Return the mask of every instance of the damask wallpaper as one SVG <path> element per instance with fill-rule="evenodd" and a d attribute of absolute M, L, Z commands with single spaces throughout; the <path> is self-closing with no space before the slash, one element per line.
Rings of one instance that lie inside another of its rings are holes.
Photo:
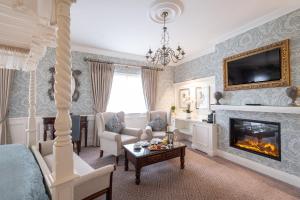
<path fill-rule="evenodd" d="M 300 176 L 300 136 L 299 132 L 300 124 L 300 117 L 296 115 L 286 114 L 275 114 L 261 113 L 217 111 L 217 122 L 220 126 L 220 130 L 218 134 L 218 145 L 221 150 L 247 158 L 277 169 L 279 169 L 295 175 Z M 174 74 L 174 82 L 180 82 L 210 76 L 216 76 L 216 91 L 223 91 L 223 59 L 229 56 L 233 55 L 286 39 L 290 39 L 291 65 L 292 84 L 300 86 L 300 9 L 296 11 L 241 34 L 217 45 L 215 52 L 201 57 L 176 67 Z M 282 160 L 281 162 L 259 156 L 229 147 L 229 118 L 233 116 L 237 117 L 253 119 L 262 119 L 270 121 L 281 122 L 282 128 L 281 138 L 282 140 Z M 286 106 L 290 100 L 286 97 L 285 88 L 268 88 L 266 89 L 242 90 L 239 91 L 225 92 L 225 97 L 222 101 L 223 104 L 240 105 L 247 103 L 258 103 L 266 105 Z"/>
<path fill-rule="evenodd" d="M 101 60 L 106 61 L 128 64 L 141 65 L 146 65 L 143 62 L 110 57 L 74 51 L 72 54 L 72 65 L 73 69 L 81 70 L 82 73 L 79 77 L 80 84 L 79 88 L 80 96 L 77 102 L 72 102 L 72 107 L 71 112 L 75 114 L 79 114 L 83 115 L 88 114 L 93 114 L 93 105 L 90 75 L 88 63 L 84 61 L 85 57 L 101 59 Z M 48 83 L 51 75 L 49 72 L 49 68 L 54 66 L 55 62 L 55 49 L 49 47 L 45 55 L 41 60 L 38 66 L 37 73 L 37 116 L 55 116 L 56 112 L 54 101 L 50 101 L 47 92 L 50 87 L 50 83 Z M 28 95 L 29 73 L 20 71 L 17 71 L 12 90 L 12 95 L 10 99 L 10 103 L 9 110 L 10 110 L 9 117 L 24 117 L 28 116 Z M 169 109 L 170 105 L 170 97 L 172 100 L 173 69 L 170 68 L 165 71 L 159 73 L 158 84 L 158 97 L 157 101 L 159 109 Z M 136 69 L 128 68 L 118 68 L 117 66 L 116 71 L 130 71 L 131 73 Z"/>

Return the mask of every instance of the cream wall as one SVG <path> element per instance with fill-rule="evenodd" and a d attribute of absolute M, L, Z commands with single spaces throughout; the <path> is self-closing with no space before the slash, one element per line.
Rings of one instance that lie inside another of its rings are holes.
<path fill-rule="evenodd" d="M 156 103 L 156 110 L 161 110 L 170 111 L 170 107 L 175 104 L 174 99 L 174 67 L 170 66 L 168 67 L 166 67 L 166 69 L 158 74 L 157 94 Z"/>

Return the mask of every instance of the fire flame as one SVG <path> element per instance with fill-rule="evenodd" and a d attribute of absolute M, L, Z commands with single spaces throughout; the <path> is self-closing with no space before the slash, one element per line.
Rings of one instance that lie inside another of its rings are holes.
<path fill-rule="evenodd" d="M 259 140 L 251 139 L 244 139 L 246 140 L 239 141 L 235 144 L 236 146 L 258 152 L 275 157 L 279 157 L 279 154 L 277 146 L 271 143 L 267 143 Z"/>

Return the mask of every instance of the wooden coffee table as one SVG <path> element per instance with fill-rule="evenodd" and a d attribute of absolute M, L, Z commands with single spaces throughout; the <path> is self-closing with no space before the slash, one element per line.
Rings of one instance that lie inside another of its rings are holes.
<path fill-rule="evenodd" d="M 130 144 L 126 145 L 123 146 L 125 151 L 125 171 L 128 171 L 128 161 L 129 161 L 135 166 L 136 174 L 136 178 L 135 182 L 138 186 L 140 182 L 140 176 L 141 168 L 145 166 L 171 159 L 178 157 L 180 157 L 181 169 L 184 169 L 184 163 L 185 151 L 186 145 L 182 143 L 176 142 L 175 142 L 172 148 L 164 150 L 156 151 L 151 151 L 146 148 L 143 148 L 139 150 L 134 150 L 134 144 Z"/>

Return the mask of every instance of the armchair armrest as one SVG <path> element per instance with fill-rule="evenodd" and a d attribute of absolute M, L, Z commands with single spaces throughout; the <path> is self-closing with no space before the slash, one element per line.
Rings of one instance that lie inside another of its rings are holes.
<path fill-rule="evenodd" d="M 145 133 L 147 134 L 148 138 L 152 138 L 153 137 L 152 132 L 152 127 L 148 125 L 147 125 L 145 129 Z"/>
<path fill-rule="evenodd" d="M 42 156 L 45 156 L 53 153 L 53 148 L 54 140 L 49 140 L 47 141 L 43 141 L 39 142 L 39 151 Z"/>
<path fill-rule="evenodd" d="M 122 130 L 122 134 L 134 136 L 139 138 L 139 140 L 143 132 L 142 129 L 136 128 L 126 128 L 126 127 Z"/>
<path fill-rule="evenodd" d="M 101 137 L 99 138 L 104 138 L 108 140 L 117 141 L 121 141 L 121 137 L 120 134 L 112 132 L 107 131 L 103 131 L 105 132 L 101 132 L 103 133 L 99 135 Z"/>

